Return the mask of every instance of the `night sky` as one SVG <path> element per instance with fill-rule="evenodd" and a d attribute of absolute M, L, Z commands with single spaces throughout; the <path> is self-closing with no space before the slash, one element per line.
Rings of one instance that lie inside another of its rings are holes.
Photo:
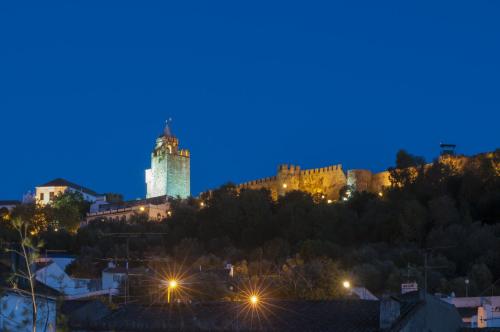
<path fill-rule="evenodd" d="M 144 169 L 148 168 L 155 138 L 161 133 L 166 119 L 173 118 L 173 130 L 183 147 L 191 150 L 191 187 L 193 195 L 230 181 L 238 182 L 274 175 L 279 163 L 292 163 L 312 168 L 341 163 L 345 169 L 362 168 L 380 171 L 393 164 L 395 154 L 400 147 L 431 160 L 439 154 L 439 142 L 456 143 L 460 153 L 472 154 L 497 148 L 500 144 L 500 1 L 327 1 L 323 2 L 257 1 L 64 1 L 51 2 L 1 1 L 0 6 L 0 138 L 1 146 L 0 199 L 20 199 L 23 192 L 59 176 L 101 192 L 120 192 L 130 199 L 145 196 Z"/>

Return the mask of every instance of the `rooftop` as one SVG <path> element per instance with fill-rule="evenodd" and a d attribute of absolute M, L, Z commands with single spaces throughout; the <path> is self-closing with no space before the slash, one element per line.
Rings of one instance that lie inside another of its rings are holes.
<path fill-rule="evenodd" d="M 17 205 L 21 204 L 21 202 L 17 200 L 0 200 L 0 206 L 7 205 Z"/>
<path fill-rule="evenodd" d="M 74 189 L 85 193 L 91 195 L 96 196 L 98 195 L 95 191 L 69 181 L 61 178 L 57 178 L 57 179 L 52 180 L 42 185 L 38 186 L 39 187 L 51 187 L 60 186 L 69 187 Z"/>
<path fill-rule="evenodd" d="M 335 301 L 279 301 L 266 304 L 266 310 L 259 311 L 259 316 L 245 309 L 246 303 L 238 302 L 216 302 L 188 304 L 143 306 L 131 304 L 123 306 L 103 318 L 88 322 L 87 328 L 110 330 L 143 331 L 176 331 L 180 329 L 188 331 L 228 331 L 237 330 L 244 331 L 248 330 L 271 331 L 312 331 L 373 332 L 379 330 L 379 301 L 343 300 Z"/>

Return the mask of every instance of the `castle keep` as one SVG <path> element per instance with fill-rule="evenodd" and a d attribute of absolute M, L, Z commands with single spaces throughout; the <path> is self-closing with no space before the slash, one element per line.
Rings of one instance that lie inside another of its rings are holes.
<path fill-rule="evenodd" d="M 186 198 L 190 196 L 190 155 L 188 150 L 179 149 L 179 140 L 172 134 L 168 122 L 162 135 L 156 139 L 156 143 L 151 156 L 151 168 L 145 171 L 145 177 L 147 189 L 147 198 L 163 196 Z"/>

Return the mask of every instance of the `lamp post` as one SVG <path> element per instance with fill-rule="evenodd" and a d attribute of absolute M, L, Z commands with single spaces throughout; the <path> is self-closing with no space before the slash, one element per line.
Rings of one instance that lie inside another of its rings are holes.
<path fill-rule="evenodd" d="M 468 297 L 468 290 L 469 280 L 467 277 L 465 280 L 465 296 Z"/>
<path fill-rule="evenodd" d="M 167 303 L 170 303 L 171 296 L 171 292 L 173 292 L 177 286 L 178 284 L 176 280 L 171 280 L 168 282 L 167 293 Z"/>

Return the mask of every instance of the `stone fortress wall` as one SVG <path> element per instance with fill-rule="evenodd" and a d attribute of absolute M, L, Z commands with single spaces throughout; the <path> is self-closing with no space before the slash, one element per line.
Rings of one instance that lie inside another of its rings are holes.
<path fill-rule="evenodd" d="M 321 195 L 325 199 L 334 200 L 338 199 L 340 189 L 346 185 L 346 178 L 341 165 L 335 165 L 321 168 L 301 170 L 299 166 L 283 164 L 278 167 L 276 176 L 261 179 L 244 183 L 237 186 L 241 189 L 245 188 L 250 189 L 266 189 L 270 191 L 273 198 L 283 195 L 287 192 L 295 190 L 305 191 L 314 195 Z"/>
<path fill-rule="evenodd" d="M 339 191 L 346 185 L 351 189 L 357 191 L 364 191 L 376 194 L 381 194 L 385 188 L 391 186 L 389 170 L 376 173 L 365 169 L 350 169 L 345 174 L 340 164 L 321 168 L 301 170 L 299 166 L 282 164 L 278 167 L 277 174 L 274 176 L 244 183 L 238 185 L 238 189 L 266 189 L 270 191 L 274 199 L 290 191 L 297 190 L 307 192 L 313 195 L 319 194 L 323 199 L 330 201 L 334 201 L 339 199 Z M 454 170 L 460 172 L 473 163 L 477 163 L 480 157 L 486 158 L 491 160 L 494 168 L 500 177 L 500 167 L 499 162 L 500 156 L 498 150 L 495 152 L 489 152 L 470 157 L 459 155 L 443 155 L 439 157 L 439 161 L 450 166 Z M 433 164 L 427 164 L 426 167 L 430 167 Z"/>

